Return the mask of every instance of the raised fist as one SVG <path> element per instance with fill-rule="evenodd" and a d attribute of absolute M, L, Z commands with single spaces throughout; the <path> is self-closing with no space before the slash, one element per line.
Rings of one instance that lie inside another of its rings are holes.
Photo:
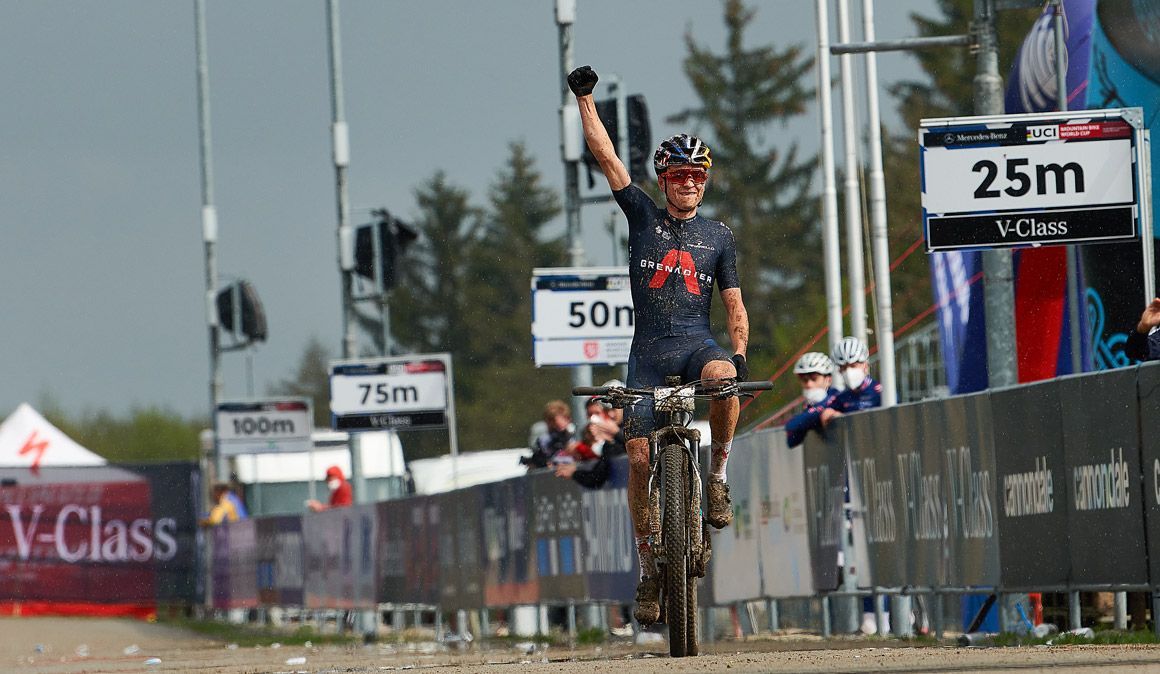
<path fill-rule="evenodd" d="M 590 95 L 594 87 L 599 80 L 598 76 L 590 66 L 585 65 L 575 69 L 568 75 L 567 80 L 570 89 L 577 97 Z"/>

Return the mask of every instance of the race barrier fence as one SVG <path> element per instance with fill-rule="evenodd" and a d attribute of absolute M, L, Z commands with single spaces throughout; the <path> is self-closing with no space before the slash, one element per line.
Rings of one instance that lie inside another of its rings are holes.
<path fill-rule="evenodd" d="M 713 556 L 700 601 L 706 606 L 769 598 L 816 598 L 840 592 L 839 555 L 849 505 L 857 586 L 864 591 L 916 592 L 1125 590 L 1160 588 L 1160 438 L 1150 430 L 1160 427 L 1160 363 L 848 415 L 792 450 L 779 429 L 746 434 L 735 439 L 729 470 L 735 513 L 733 526 L 712 535 Z M 606 486 L 591 491 L 546 472 L 453 491 L 299 515 L 263 517 L 212 528 L 209 604 L 218 609 L 283 608 L 369 610 L 384 604 L 430 606 L 450 611 L 542 604 L 630 603 L 637 576 L 626 490 L 627 463 L 619 459 Z M 197 596 L 194 517 L 177 506 L 198 476 L 142 472 L 147 478 L 129 502 L 116 495 L 129 488 L 90 489 L 93 503 L 71 503 L 78 491 L 70 487 L 6 485 L 0 489 L 0 602 L 67 601 L 53 574 L 81 571 L 90 579 L 129 573 L 130 583 L 102 583 L 102 592 L 124 587 L 126 601 Z M 122 516 L 112 514 L 121 502 L 136 504 Z M 77 556 L 95 540 L 102 553 Z M 93 514 L 100 511 L 102 528 L 93 535 Z M 60 527 L 61 542 L 48 540 L 54 526 Z M 183 510 L 161 519 L 158 508 Z"/>

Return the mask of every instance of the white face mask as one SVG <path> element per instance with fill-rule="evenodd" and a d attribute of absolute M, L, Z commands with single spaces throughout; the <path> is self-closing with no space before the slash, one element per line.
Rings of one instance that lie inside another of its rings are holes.
<path fill-rule="evenodd" d="M 843 372 L 843 376 L 849 388 L 854 389 L 858 389 L 864 382 L 867 374 L 861 369 L 853 367 L 850 367 Z"/>
<path fill-rule="evenodd" d="M 803 395 L 806 401 L 810 404 L 819 404 L 827 397 L 827 388 L 817 387 L 813 388 L 803 389 Z"/>
<path fill-rule="evenodd" d="M 341 480 L 337 479 L 332 479 L 327 481 L 327 486 L 330 491 L 334 491 L 338 489 L 341 484 Z"/>

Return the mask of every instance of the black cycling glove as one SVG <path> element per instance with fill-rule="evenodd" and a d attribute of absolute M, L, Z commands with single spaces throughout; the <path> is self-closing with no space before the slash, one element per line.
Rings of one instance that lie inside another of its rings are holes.
<path fill-rule="evenodd" d="M 741 382 L 749 380 L 749 368 L 748 368 L 745 356 L 740 354 L 734 354 L 731 359 L 735 366 L 737 373 L 736 381 Z"/>
<path fill-rule="evenodd" d="M 575 69 L 568 75 L 567 80 L 570 89 L 576 97 L 590 95 L 598 81 L 598 76 L 590 66 L 585 65 Z"/>

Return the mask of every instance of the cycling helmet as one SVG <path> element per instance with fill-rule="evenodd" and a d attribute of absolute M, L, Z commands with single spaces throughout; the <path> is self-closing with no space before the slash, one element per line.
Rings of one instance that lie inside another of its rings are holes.
<path fill-rule="evenodd" d="M 834 365 L 830 358 L 826 354 L 819 352 L 809 352 L 800 357 L 794 367 L 794 374 L 802 374 L 817 373 L 828 376 L 833 373 Z"/>
<path fill-rule="evenodd" d="M 686 134 L 679 134 L 662 141 L 654 155 L 654 168 L 658 177 L 671 167 L 688 165 L 699 166 L 707 170 L 712 166 L 710 148 L 697 137 Z"/>
<path fill-rule="evenodd" d="M 867 362 L 869 358 L 869 352 L 866 344 L 856 337 L 849 336 L 844 338 L 836 345 L 833 355 L 833 361 L 840 367 L 856 363 Z"/>

